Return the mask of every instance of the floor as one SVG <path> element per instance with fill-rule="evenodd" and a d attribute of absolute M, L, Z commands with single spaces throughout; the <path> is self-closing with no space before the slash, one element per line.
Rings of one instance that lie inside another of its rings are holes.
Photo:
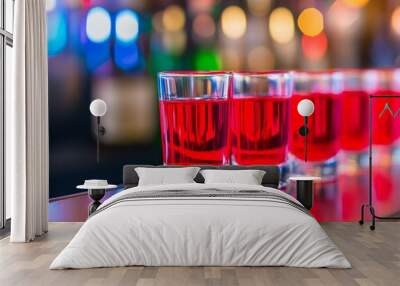
<path fill-rule="evenodd" d="M 285 285 L 359 285 L 363 286 L 380 285 L 384 286 L 399 285 L 400 259 L 400 222 L 379 222 L 376 232 L 372 232 L 365 226 L 360 226 L 354 223 L 339 223 L 323 223 L 322 225 L 332 239 L 344 253 L 354 267 L 348 270 L 334 269 L 313 269 L 278 267 L 134 267 L 80 270 L 48 270 L 48 266 L 55 257 L 70 240 L 80 227 L 82 223 L 50 223 L 48 234 L 28 244 L 9 244 L 8 237 L 0 241 L 0 285 L 5 286 L 30 285 L 28 286 L 63 285 L 130 285 L 145 286 L 166 285 L 170 286 L 189 285 L 236 285 L 240 286 Z"/>

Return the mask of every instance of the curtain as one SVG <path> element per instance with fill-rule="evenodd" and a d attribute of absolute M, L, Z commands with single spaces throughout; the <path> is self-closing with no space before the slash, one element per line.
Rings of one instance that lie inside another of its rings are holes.
<path fill-rule="evenodd" d="M 49 176 L 48 161 L 48 91 L 47 48 L 47 36 L 45 0 L 15 0 L 13 61 L 14 60 L 12 79 L 13 77 L 11 96 L 6 98 L 6 187 L 10 188 L 11 198 L 11 231 L 10 242 L 27 242 L 32 240 L 46 232 L 48 228 L 48 180 Z"/>

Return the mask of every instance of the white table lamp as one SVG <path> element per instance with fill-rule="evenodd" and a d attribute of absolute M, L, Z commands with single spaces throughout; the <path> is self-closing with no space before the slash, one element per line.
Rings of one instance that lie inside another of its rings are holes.
<path fill-rule="evenodd" d="M 107 110 L 107 106 L 105 102 L 103 100 L 99 99 L 94 99 L 91 103 L 89 108 L 92 115 L 96 117 L 97 121 L 97 163 L 101 162 L 100 161 L 100 153 L 99 148 L 100 150 L 100 139 L 99 141 L 100 136 L 104 135 L 105 133 L 105 129 L 100 123 L 100 118 L 106 114 Z"/>
<path fill-rule="evenodd" d="M 299 102 L 297 106 L 297 110 L 300 115 L 304 117 L 304 125 L 299 128 L 299 134 L 305 138 L 304 145 L 305 145 L 304 150 L 304 159 L 306 163 L 307 161 L 307 137 L 309 132 L 308 125 L 308 117 L 312 115 L 314 112 L 314 103 L 310 100 L 308 99 L 304 99 Z"/>

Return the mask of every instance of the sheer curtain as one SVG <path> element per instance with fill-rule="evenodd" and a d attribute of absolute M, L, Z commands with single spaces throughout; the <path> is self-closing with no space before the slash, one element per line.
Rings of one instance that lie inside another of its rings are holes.
<path fill-rule="evenodd" d="M 46 0 L 17 0 L 15 4 L 14 33 L 14 44 L 13 55 L 14 64 L 12 88 L 11 96 L 6 98 L 6 187 L 11 189 L 11 233 L 10 242 L 28 242 L 48 231 L 48 218 L 47 214 L 48 202 L 48 103 L 47 38 L 46 17 L 45 8 Z"/>

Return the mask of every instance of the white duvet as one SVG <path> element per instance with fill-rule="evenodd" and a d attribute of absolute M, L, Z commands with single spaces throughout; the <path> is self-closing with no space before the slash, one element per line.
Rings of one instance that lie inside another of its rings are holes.
<path fill-rule="evenodd" d="M 104 209 L 87 220 L 73 239 L 51 264 L 50 269 L 108 267 L 135 265 L 156 266 L 278 266 L 351 268 L 350 264 L 313 217 L 290 205 L 254 198 L 169 198 L 158 198 L 127 201 L 111 204 L 119 198 L 133 192 L 176 190 L 203 190 L 207 188 L 215 188 L 219 190 L 260 190 L 284 197 L 296 202 L 292 197 L 276 189 L 251 185 L 225 184 L 180 184 L 173 185 L 137 187 L 125 190 L 108 199 L 99 207 Z"/>

